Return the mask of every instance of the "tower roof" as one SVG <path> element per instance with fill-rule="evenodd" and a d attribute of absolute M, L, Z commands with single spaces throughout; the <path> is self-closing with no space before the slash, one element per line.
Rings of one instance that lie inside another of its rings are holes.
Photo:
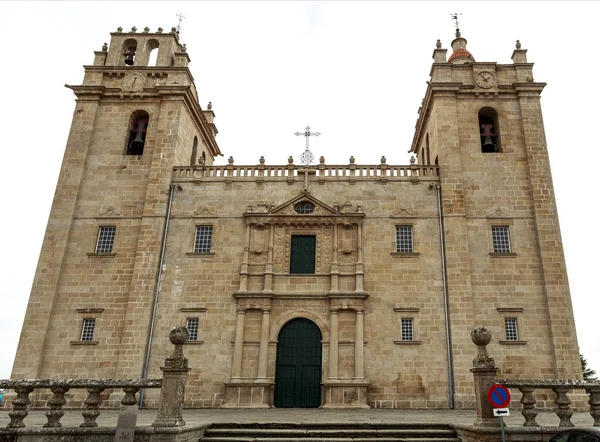
<path fill-rule="evenodd" d="M 447 62 L 455 64 L 460 64 L 472 62 L 475 62 L 475 60 L 471 53 L 466 48 L 467 44 L 467 40 L 461 37 L 460 29 L 456 29 L 456 38 L 452 41 L 451 45 L 453 52 L 449 58 Z"/>

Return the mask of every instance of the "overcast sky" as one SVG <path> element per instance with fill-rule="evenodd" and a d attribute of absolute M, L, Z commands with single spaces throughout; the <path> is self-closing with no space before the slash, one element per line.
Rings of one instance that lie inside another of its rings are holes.
<path fill-rule="evenodd" d="M 304 140 L 292 134 L 308 125 L 323 134 L 310 145 L 317 158 L 323 154 L 328 164 L 346 164 L 351 154 L 359 164 L 377 164 L 383 154 L 390 164 L 407 164 L 418 109 L 425 92 L 436 39 L 449 49 L 455 30 L 449 14 L 462 11 L 460 30 L 476 60 L 509 63 L 516 39 L 520 39 L 534 70 L 535 80 L 549 83 L 542 96 L 543 111 L 580 346 L 591 367 L 600 372 L 599 291 L 596 277 L 599 273 L 598 194 L 596 181 L 600 159 L 596 115 L 598 102 L 598 2 L 291 2 L 87 2 L 0 2 L 0 40 L 3 44 L 0 71 L 0 138 L 2 159 L 0 231 L 5 235 L 0 261 L 0 379 L 9 377 L 74 109 L 74 95 L 64 84 L 81 84 L 84 65 L 92 64 L 94 54 L 119 26 L 168 30 L 177 24 L 176 13 L 184 13 L 180 41 L 186 43 L 202 107 L 212 100 L 219 132 L 217 140 L 224 155 L 216 162 L 223 165 L 230 154 L 237 164 L 256 164 L 262 154 L 270 164 L 286 164 L 289 154 L 298 159 L 304 148 Z"/>

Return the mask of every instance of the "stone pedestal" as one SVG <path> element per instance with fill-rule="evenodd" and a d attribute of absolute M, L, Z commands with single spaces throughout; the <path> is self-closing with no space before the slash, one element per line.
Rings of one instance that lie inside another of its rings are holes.
<path fill-rule="evenodd" d="M 173 354 L 165 360 L 165 366 L 160 368 L 163 373 L 163 379 L 158 410 L 157 418 L 152 425 L 154 427 L 180 427 L 185 425 L 182 415 L 187 374 L 190 369 L 188 367 L 188 361 L 183 355 L 182 345 L 189 339 L 189 334 L 187 328 L 182 326 L 178 326 L 171 330 L 169 339 L 175 346 Z"/>
<path fill-rule="evenodd" d="M 347 380 L 328 380 L 323 383 L 323 395 L 321 408 L 370 408 L 367 402 L 368 391 L 369 383 L 364 380 L 357 380 L 349 379 Z"/>
<path fill-rule="evenodd" d="M 500 427 L 500 419 L 493 415 L 493 407 L 489 402 L 487 397 L 489 389 L 492 385 L 496 383 L 496 374 L 497 370 L 494 359 L 489 357 L 486 346 L 491 340 L 492 334 L 486 327 L 478 326 L 472 330 L 471 335 L 472 340 L 478 347 L 478 355 L 473 361 L 473 368 L 469 370 L 473 373 L 477 416 L 473 426 L 482 427 Z"/>

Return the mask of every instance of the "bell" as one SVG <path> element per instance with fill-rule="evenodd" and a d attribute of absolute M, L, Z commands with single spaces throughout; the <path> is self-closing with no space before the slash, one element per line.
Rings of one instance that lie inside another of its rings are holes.
<path fill-rule="evenodd" d="M 142 151 L 143 153 L 144 143 L 144 134 L 141 130 L 136 133 L 135 139 L 129 144 L 129 149 L 128 149 L 130 153 L 136 155 L 140 155 Z"/>
<path fill-rule="evenodd" d="M 485 136 L 484 143 L 483 142 L 483 147 L 488 147 L 490 146 L 495 148 L 496 145 L 493 142 L 490 136 L 488 135 L 489 136 Z"/>
<path fill-rule="evenodd" d="M 125 52 L 125 64 L 130 66 L 134 64 L 134 61 L 135 49 L 131 48 L 129 50 Z"/>

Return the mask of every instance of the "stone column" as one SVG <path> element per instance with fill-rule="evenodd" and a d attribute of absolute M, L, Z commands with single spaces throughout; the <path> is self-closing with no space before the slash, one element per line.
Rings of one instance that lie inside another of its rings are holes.
<path fill-rule="evenodd" d="M 338 375 L 338 311 L 333 309 L 332 309 L 330 313 L 330 334 L 329 357 L 329 379 L 337 379 Z"/>
<path fill-rule="evenodd" d="M 157 419 L 152 424 L 153 427 L 180 427 L 185 425 L 182 415 L 187 374 L 190 369 L 188 367 L 188 361 L 183 355 L 183 344 L 189 340 L 189 334 L 187 328 L 183 326 L 178 326 L 171 330 L 169 338 L 171 342 L 175 347 L 172 355 L 165 360 L 165 366 L 160 368 L 163 373 L 163 378 L 158 407 Z"/>
<path fill-rule="evenodd" d="M 247 291 L 248 272 L 249 254 L 250 236 L 251 226 L 246 224 L 246 231 L 245 238 L 243 255 L 243 259 L 240 272 L 240 280 L 239 291 L 243 292 Z"/>
<path fill-rule="evenodd" d="M 269 226 L 269 237 L 268 254 L 267 261 L 265 269 L 265 274 L 264 287 L 263 292 L 272 293 L 273 291 L 273 260 L 274 238 L 274 226 Z"/>
<path fill-rule="evenodd" d="M 492 335 L 490 331 L 484 326 L 475 326 L 471 332 L 471 338 L 474 344 L 478 345 L 478 355 L 473 361 L 473 368 L 469 370 L 473 373 L 475 393 L 477 417 L 473 426 L 486 427 L 495 427 L 500 426 L 500 419 L 493 416 L 493 407 L 489 402 L 487 396 L 490 387 L 496 383 L 496 375 L 497 369 L 493 358 L 489 357 L 486 346 L 491 341 Z"/>
<path fill-rule="evenodd" d="M 246 311 L 242 308 L 238 308 L 237 315 L 236 333 L 235 338 L 233 359 L 232 370 L 232 379 L 241 379 L 242 367 L 243 349 L 244 339 L 245 317 Z"/>
<path fill-rule="evenodd" d="M 356 279 L 355 292 L 364 292 L 364 287 L 363 283 L 364 279 L 363 253 L 363 248 L 362 225 L 358 223 L 357 242 L 357 254 L 356 275 Z"/>
<path fill-rule="evenodd" d="M 339 274 L 338 251 L 338 225 L 334 223 L 333 228 L 333 248 L 332 252 L 331 275 L 331 280 L 330 293 L 339 293 Z"/>
<path fill-rule="evenodd" d="M 364 312 L 363 310 L 355 310 L 355 347 L 354 351 L 355 355 L 355 380 L 364 380 L 364 328 L 363 324 Z"/>
<path fill-rule="evenodd" d="M 270 317 L 270 309 L 262 309 L 262 318 L 260 338 L 259 356 L 258 369 L 258 376 L 257 376 L 259 380 L 267 380 L 267 367 L 268 357 L 269 339 Z"/>

